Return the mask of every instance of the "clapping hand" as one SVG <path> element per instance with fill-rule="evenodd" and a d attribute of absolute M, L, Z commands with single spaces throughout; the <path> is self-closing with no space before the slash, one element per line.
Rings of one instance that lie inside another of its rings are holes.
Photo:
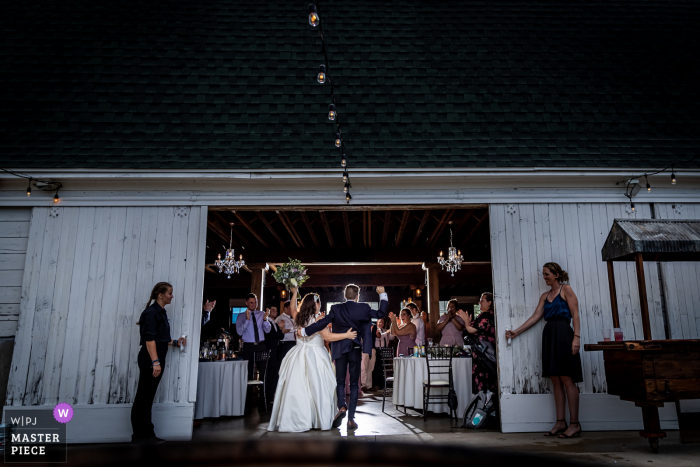
<path fill-rule="evenodd" d="M 251 318 L 251 313 L 249 309 L 246 309 L 245 313 L 246 319 L 246 320 L 250 320 Z"/>
<path fill-rule="evenodd" d="M 203 307 L 205 311 L 210 312 L 212 311 L 216 304 L 216 300 L 212 302 L 210 302 L 207 300 Z"/>
<path fill-rule="evenodd" d="M 464 321 L 465 325 L 470 326 L 472 325 L 472 323 L 470 315 L 466 312 L 461 309 L 457 310 L 457 315 Z"/>
<path fill-rule="evenodd" d="M 351 327 L 345 334 L 347 339 L 353 340 L 356 339 L 357 335 L 357 331 L 353 331 Z"/>
<path fill-rule="evenodd" d="M 263 320 L 266 321 L 267 321 L 270 314 L 270 310 L 271 309 L 267 308 L 265 314 L 264 312 Z"/>
<path fill-rule="evenodd" d="M 397 318 L 395 314 L 392 312 L 390 312 L 389 315 L 390 320 L 393 322 L 395 322 Z"/>

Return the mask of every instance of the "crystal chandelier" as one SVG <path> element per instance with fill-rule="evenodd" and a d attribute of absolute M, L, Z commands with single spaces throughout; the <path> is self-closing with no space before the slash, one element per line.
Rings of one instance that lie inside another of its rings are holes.
<path fill-rule="evenodd" d="M 448 257 L 446 260 L 443 256 L 443 252 L 441 250 L 440 255 L 437 259 L 443 270 L 447 269 L 446 270 L 451 273 L 452 276 L 454 276 L 454 272 L 461 270 L 461 265 L 463 258 L 460 251 L 456 250 L 457 249 L 453 246 L 452 235 L 452 231 L 451 227 L 452 223 L 450 220 L 450 246 L 448 250 Z"/>
<path fill-rule="evenodd" d="M 242 254 L 238 262 L 234 258 L 234 250 L 232 247 L 232 237 L 233 223 L 230 224 L 231 228 L 230 245 L 226 252 L 223 261 L 219 253 L 218 258 L 215 262 L 215 264 L 219 269 L 219 273 L 225 272 L 227 275 L 230 280 L 231 274 L 239 273 L 239 269 L 245 265 L 245 263 L 242 259 Z"/>

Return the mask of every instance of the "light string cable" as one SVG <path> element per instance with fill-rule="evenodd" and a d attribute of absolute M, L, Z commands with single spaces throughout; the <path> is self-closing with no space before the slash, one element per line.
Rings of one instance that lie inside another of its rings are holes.
<path fill-rule="evenodd" d="M 341 166 L 343 169 L 343 189 L 346 201 L 348 204 L 352 198 L 350 191 L 352 187 L 348 171 L 348 164 L 347 157 L 345 153 L 345 145 L 341 128 L 340 116 L 337 111 L 336 107 L 335 90 L 335 83 L 331 78 L 329 62 L 321 16 L 320 1 L 317 0 L 316 4 L 309 4 L 309 23 L 313 28 L 318 27 L 318 34 L 321 40 L 321 52 L 323 55 L 323 64 L 319 66 L 319 71 L 317 75 L 317 81 L 321 84 L 329 83 L 330 87 L 331 101 L 328 112 L 328 118 L 335 123 L 335 129 L 334 136 L 335 146 L 339 149 L 339 153 L 341 158 Z"/>
<path fill-rule="evenodd" d="M 0 167 L 0 170 L 16 177 L 28 180 L 28 184 L 26 193 L 29 198 L 31 195 L 33 182 L 34 186 L 44 191 L 55 191 L 54 199 L 54 203 L 60 202 L 59 191 L 62 187 L 61 183 L 56 181 L 37 178 L 8 169 Z"/>

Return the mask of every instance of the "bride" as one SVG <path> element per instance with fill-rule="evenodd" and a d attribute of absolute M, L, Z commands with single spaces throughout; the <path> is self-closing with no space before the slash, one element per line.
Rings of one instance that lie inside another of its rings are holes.
<path fill-rule="evenodd" d="M 279 379 L 268 429 L 268 431 L 301 432 L 313 429 L 330 430 L 337 409 L 336 400 L 336 377 L 330 356 L 324 345 L 324 341 L 335 341 L 356 338 L 357 332 L 351 329 L 343 334 L 333 334 L 327 328 L 309 337 L 297 337 L 296 344 L 287 354 L 280 364 Z M 304 327 L 315 322 L 320 312 L 320 296 L 312 293 L 306 295 L 301 302 L 300 309 L 297 311 L 297 288 L 292 288 L 291 307 L 291 316 L 295 322 L 295 328 Z"/>

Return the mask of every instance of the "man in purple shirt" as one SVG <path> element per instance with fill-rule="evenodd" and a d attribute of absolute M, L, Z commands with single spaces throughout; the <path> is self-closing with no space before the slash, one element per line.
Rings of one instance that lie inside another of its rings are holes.
<path fill-rule="evenodd" d="M 271 325 L 268 319 L 270 314 L 257 309 L 258 305 L 258 297 L 253 293 L 249 293 L 246 298 L 246 304 L 247 308 L 245 312 L 238 315 L 236 322 L 236 331 L 241 337 L 243 341 L 242 354 L 242 358 L 248 361 L 248 379 L 253 379 L 254 351 L 266 351 L 265 340 L 265 333 L 270 332 Z M 258 368 L 262 375 L 265 368 Z"/>

